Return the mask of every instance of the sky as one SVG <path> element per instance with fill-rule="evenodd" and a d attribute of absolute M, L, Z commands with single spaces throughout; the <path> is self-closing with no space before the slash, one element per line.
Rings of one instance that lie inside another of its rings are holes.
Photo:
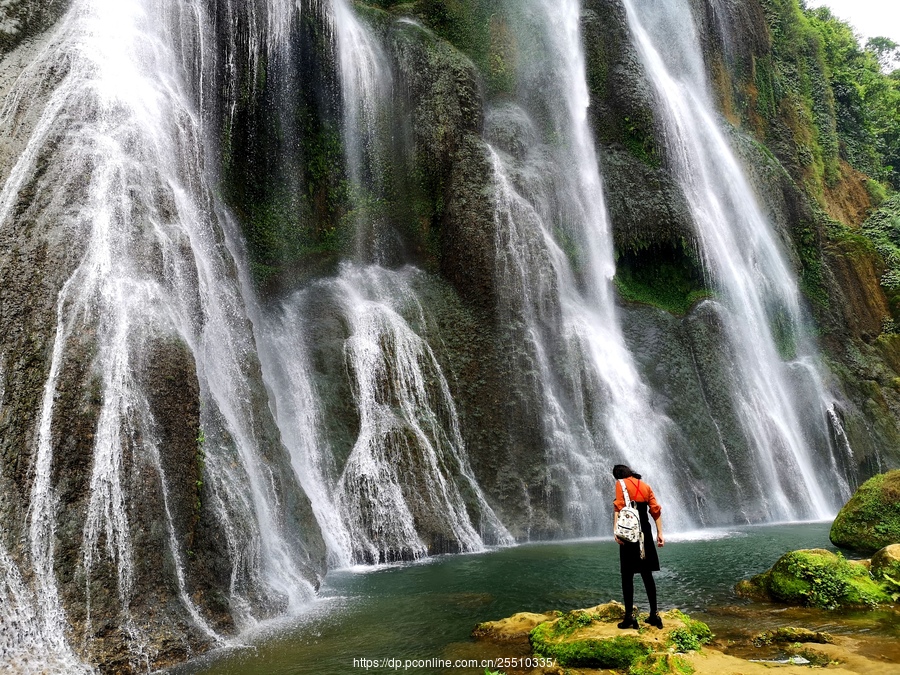
<path fill-rule="evenodd" d="M 887 37 L 900 44 L 900 0 L 807 0 L 807 7 L 828 6 L 834 15 L 854 26 L 857 32 L 863 35 L 863 43 L 867 38 L 881 36 Z"/>

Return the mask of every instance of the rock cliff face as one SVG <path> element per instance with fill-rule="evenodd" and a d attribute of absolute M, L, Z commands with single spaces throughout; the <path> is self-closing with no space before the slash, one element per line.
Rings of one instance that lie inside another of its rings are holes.
<path fill-rule="evenodd" d="M 179 662 L 208 649 L 220 635 L 233 634 L 250 615 L 269 617 L 282 614 L 294 594 L 310 596 L 325 572 L 325 547 L 307 496 L 300 488 L 270 411 L 245 305 L 222 290 L 238 288 L 240 259 L 227 250 L 227 222 L 203 207 L 188 214 L 190 195 L 210 199 L 202 178 L 179 152 L 195 141 L 187 124 L 153 147 L 147 143 L 154 130 L 138 128 L 134 100 L 101 93 L 110 56 L 77 51 L 82 19 L 91 17 L 92 6 L 84 2 L 63 18 L 64 2 L 2 4 L 17 32 L 0 42 L 0 99 L 4 99 L 0 175 L 4 186 L 0 202 L 0 547 L 4 578 L 22 578 L 26 591 L 2 591 L 3 657 L 20 666 L 69 670 L 81 659 L 111 673 L 153 669 Z M 261 563 L 271 531 L 285 533 L 278 543 L 290 560 L 293 590 L 273 590 L 271 561 Z M 279 509 L 261 531 L 255 518 L 277 495 Z M 215 362 L 207 359 L 210 332 L 218 331 Z M 235 472 L 240 492 L 228 485 L 227 472 Z M 131 46 L 139 49 L 143 34 L 135 32 Z M 260 453 L 250 464 L 242 452 Z"/>
<path fill-rule="evenodd" d="M 73 160 L 73 118 L 95 121 L 95 107 L 61 112 L 48 130 L 40 127 L 53 95 L 72 73 L 72 60 L 40 61 L 44 48 L 59 48 L 66 1 L 6 0 L 0 4 L 0 117 L 0 313 L 0 562 L 9 558 L 30 585 L 51 577 L 69 622 L 67 636 L 81 657 L 113 673 L 159 667 L 188 658 L 249 621 L 286 612 L 296 600 L 288 586 L 316 586 L 327 568 L 322 505 L 301 488 L 303 459 L 287 441 L 256 351 L 265 317 L 295 292 L 338 275 L 341 263 L 421 267 L 414 289 L 422 314 L 410 303 L 397 311 L 431 347 L 449 386 L 469 464 L 488 504 L 516 540 L 550 538 L 575 534 L 570 496 L 552 474 L 540 365 L 522 344 L 527 328 L 505 302 L 498 260 L 497 178 L 490 148 L 506 154 L 523 174 L 529 145 L 554 152 L 550 117 L 516 81 L 531 45 L 516 30 L 519 3 L 483 0 L 356 3 L 356 13 L 382 46 L 391 76 L 388 111 L 374 126 L 385 147 L 378 178 L 354 182 L 341 95 L 341 66 L 329 2 L 287 18 L 267 15 L 267 3 L 218 0 L 203 10 L 211 46 L 202 64 L 180 64 L 204 128 L 163 140 L 162 147 L 203 146 L 169 173 L 136 174 L 119 194 L 131 226 L 121 248 L 140 261 L 135 279 L 159 289 L 151 322 L 128 337 L 125 390 L 141 393 L 117 411 L 121 453 L 114 458 L 126 528 L 90 526 L 98 494 L 112 494 L 97 476 L 97 448 L 117 381 L 110 380 L 101 307 L 67 295 L 90 252 L 93 219 L 77 218 L 100 170 Z M 693 0 L 694 17 L 728 136 L 798 277 L 839 401 L 829 422 L 831 445 L 853 449 L 838 473 L 853 485 L 900 462 L 900 338 L 897 334 L 895 199 L 876 212 L 871 184 L 845 147 L 820 44 L 801 54 L 788 48 L 800 12 L 795 0 Z M 699 511 L 751 522 L 765 516 L 761 503 L 734 510 L 735 488 L 716 485 L 721 475 L 752 475 L 756 468 L 739 412 L 729 397 L 735 366 L 700 253 L 687 198 L 673 171 L 652 87 L 632 40 L 621 0 L 584 0 L 581 20 L 590 102 L 588 114 L 598 150 L 614 241 L 620 321 L 654 408 L 670 419 L 666 440 Z M 329 470 L 339 475 L 361 434 L 356 384 L 348 355 L 349 320 L 321 293 L 311 303 L 306 332 Z M 459 543 L 431 521 L 420 524 L 423 547 L 433 553 L 459 550 Z M 115 537 L 126 538 L 134 554 L 123 603 L 123 568 Z M 577 271 L 581 251 L 558 223 L 559 247 Z M 475 530 L 483 510 L 474 492 L 459 485 Z M 23 105 L 16 79 L 28 68 L 33 84 Z M 184 47 L 196 36 L 183 16 L 176 21 Z M 39 536 L 43 518 L 54 521 L 53 544 Z M 175 222 L 196 222 L 203 233 L 165 229 Z M 385 381 L 376 402 L 390 408 L 391 384 Z M 559 302 L 546 302 L 547 323 L 560 312 Z M 579 397 L 591 400 L 590 383 L 575 383 Z M 192 195 L 197 211 L 184 212 L 183 193 Z M 142 147 L 138 129 L 121 147 Z M 360 236 L 361 219 L 378 225 Z"/>
<path fill-rule="evenodd" d="M 23 41 L 33 37 L 48 29 L 61 17 L 70 4 L 72 0 L 6 0 L 0 7 L 0 56 L 12 50 Z"/>

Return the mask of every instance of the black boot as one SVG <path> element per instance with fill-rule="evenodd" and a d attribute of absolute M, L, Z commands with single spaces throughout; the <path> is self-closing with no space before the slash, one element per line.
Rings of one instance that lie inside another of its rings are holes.
<path fill-rule="evenodd" d="M 646 623 L 660 629 L 663 628 L 663 624 L 661 618 L 658 613 L 653 613 L 645 619 L 645 623 Z"/>
<path fill-rule="evenodd" d="M 625 616 L 622 622 L 618 623 L 617 626 L 620 629 L 631 629 L 629 628 L 637 629 L 639 628 L 638 623 L 636 619 L 630 616 Z"/>

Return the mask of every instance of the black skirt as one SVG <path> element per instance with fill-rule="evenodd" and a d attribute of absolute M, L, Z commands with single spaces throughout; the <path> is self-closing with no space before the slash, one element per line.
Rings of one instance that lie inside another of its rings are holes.
<path fill-rule="evenodd" d="M 641 560 L 640 553 L 640 546 L 638 542 L 633 543 L 627 542 L 619 546 L 620 556 L 620 568 L 622 574 L 634 574 L 649 571 L 659 571 L 660 567 L 655 538 L 651 530 L 651 525 L 649 517 L 649 506 L 647 502 L 635 502 L 640 518 L 641 528 L 644 540 L 645 557 Z"/>

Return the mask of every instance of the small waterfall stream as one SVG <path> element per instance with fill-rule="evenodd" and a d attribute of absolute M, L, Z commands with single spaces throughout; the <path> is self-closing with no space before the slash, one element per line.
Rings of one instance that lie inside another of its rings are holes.
<path fill-rule="evenodd" d="M 768 519 L 827 518 L 850 494 L 849 486 L 837 461 L 849 448 L 832 448 L 829 426 L 835 404 L 824 386 L 796 278 L 770 223 L 766 219 L 721 126 L 713 104 L 698 36 L 689 1 L 683 0 L 624 0 L 632 34 L 656 94 L 669 160 L 691 208 L 705 266 L 721 296 L 714 304 L 735 351 L 732 398 L 755 454 L 753 475 L 743 474 L 738 488 L 744 499 L 762 504 Z"/>

